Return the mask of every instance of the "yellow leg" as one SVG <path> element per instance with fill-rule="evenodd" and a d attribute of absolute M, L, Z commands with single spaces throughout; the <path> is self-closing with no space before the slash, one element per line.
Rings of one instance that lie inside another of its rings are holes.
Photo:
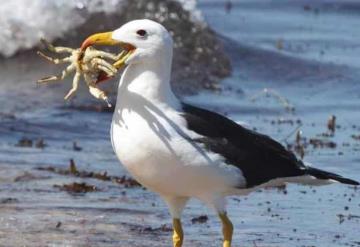
<path fill-rule="evenodd" d="M 181 223 L 180 219 L 174 218 L 173 221 L 173 246 L 176 247 L 181 247 L 183 243 L 183 232 Z"/>
<path fill-rule="evenodd" d="M 231 244 L 233 232 L 233 225 L 229 218 L 227 217 L 226 213 L 219 213 L 219 216 L 221 220 L 222 224 L 223 237 L 224 237 L 223 247 L 231 247 Z"/>

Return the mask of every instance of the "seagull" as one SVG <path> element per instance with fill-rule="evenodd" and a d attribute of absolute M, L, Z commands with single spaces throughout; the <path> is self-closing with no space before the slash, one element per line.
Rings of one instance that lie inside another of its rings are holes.
<path fill-rule="evenodd" d="M 173 247 L 182 247 L 184 237 L 181 221 L 182 211 L 190 198 L 197 198 L 216 211 L 222 223 L 223 247 L 231 247 L 233 226 L 226 212 L 226 197 L 232 195 L 244 195 L 265 186 L 278 186 L 289 182 L 316 185 L 338 182 L 351 185 L 359 185 L 358 182 L 333 173 L 314 168 L 304 163 L 279 143 L 267 136 L 248 129 L 217 113 L 182 102 L 174 94 L 170 85 L 173 50 L 173 39 L 164 26 L 151 20 L 143 19 L 128 22 L 114 31 L 90 35 L 83 43 L 82 50 L 91 45 L 119 45 L 130 54 L 124 62 L 125 67 L 119 83 L 116 105 L 111 124 L 111 138 L 114 151 L 121 163 L 137 181 L 147 188 L 157 193 L 168 205 L 173 225 Z"/>

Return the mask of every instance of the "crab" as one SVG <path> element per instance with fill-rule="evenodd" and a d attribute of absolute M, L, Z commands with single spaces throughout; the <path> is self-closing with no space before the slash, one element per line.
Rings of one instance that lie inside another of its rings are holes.
<path fill-rule="evenodd" d="M 90 94 L 94 96 L 95 98 L 103 100 L 111 107 L 108 97 L 104 91 L 97 87 L 97 83 L 102 80 L 115 76 L 119 67 L 127 58 L 129 54 L 124 50 L 117 55 L 99 50 L 98 50 L 91 46 L 87 47 L 84 51 L 79 48 L 75 49 L 68 47 L 54 46 L 49 42 L 42 38 L 41 41 L 49 51 L 59 54 L 70 54 L 69 56 L 62 58 L 53 58 L 39 51 L 37 53 L 38 55 L 55 64 L 70 63 L 60 74 L 46 77 L 38 80 L 38 83 L 46 83 L 52 81 L 63 80 L 68 75 L 73 72 L 76 72 L 73 78 L 72 87 L 63 99 L 67 100 L 74 96 L 79 86 L 80 80 L 82 75 L 89 89 Z M 111 60 L 116 63 L 112 64 L 105 59 Z"/>

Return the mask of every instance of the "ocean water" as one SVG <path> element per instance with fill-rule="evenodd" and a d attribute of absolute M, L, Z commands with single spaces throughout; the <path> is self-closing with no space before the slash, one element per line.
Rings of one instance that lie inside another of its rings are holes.
<path fill-rule="evenodd" d="M 264 0 L 232 1 L 232 8 L 227 10 L 223 1 L 202 0 L 196 4 L 183 1 L 201 20 L 206 22 L 219 34 L 233 63 L 233 75 L 223 81 L 219 92 L 203 91 L 197 95 L 183 97 L 186 101 L 218 111 L 261 132 L 271 136 L 285 145 L 295 143 L 294 131 L 300 129 L 304 138 L 318 138 L 334 142 L 337 148 L 315 148 L 310 145 L 306 148 L 304 160 L 318 167 L 360 180 L 360 141 L 356 138 L 360 133 L 360 97 L 358 43 L 360 32 L 357 26 L 360 6 L 356 1 L 276 1 Z M 171 240 L 170 217 L 165 204 L 153 193 L 138 187 L 129 188 L 109 181 L 61 175 L 36 168 L 49 166 L 66 170 L 72 158 L 79 170 L 102 172 L 116 176 L 128 175 L 113 153 L 109 136 L 111 113 L 94 111 L 94 107 L 86 107 L 82 101 L 87 95 L 82 95 L 73 103 L 62 103 L 66 87 L 58 84 L 48 87 L 36 87 L 33 81 L 52 71 L 32 70 L 28 60 L 18 65 L 10 58 L 1 62 L 0 104 L 4 107 L 0 110 L 0 246 L 169 246 Z M 360 189 L 337 184 L 320 187 L 290 185 L 281 190 L 261 190 L 244 197 L 230 197 L 228 203 L 228 210 L 235 227 L 234 246 L 258 247 L 314 246 L 319 247 L 360 246 Z M 215 214 L 198 201 L 192 200 L 184 211 L 185 246 L 221 246 L 221 225 Z M 64 15 L 75 19 L 63 24 L 63 28 L 86 19 L 78 8 L 80 2 L 56 1 L 33 1 L 38 8 L 54 8 L 54 13 L 46 11 L 52 21 L 57 10 L 54 6 L 60 4 Z M 36 29 L 42 25 L 34 19 L 32 31 L 14 44 L 1 51 L 2 55 L 9 56 L 20 49 L 34 46 L 43 30 Z M 99 191 L 80 194 L 67 193 L 53 186 L 82 181 L 97 187 Z M 47 147 L 18 147 L 18 141 L 24 137 L 36 141 L 43 139 Z M 330 115 L 336 115 L 337 128 L 333 137 L 321 136 L 327 132 L 326 123 Z M 203 224 L 192 223 L 192 218 L 207 214 L 209 219 Z M 276 95 L 281 95 L 295 111 L 288 111 Z M 72 149 L 75 140 L 82 151 Z M 18 16 L 14 23 L 26 23 Z M 119 2 L 106 1 L 105 7 Z M 35 8 L 24 11 L 32 16 Z M 273 94 L 261 93 L 265 88 Z M 1 33 L 0 43 L 5 42 Z M 60 29 L 53 37 L 62 33 Z M 9 7 L 7 13 L 15 9 Z"/>

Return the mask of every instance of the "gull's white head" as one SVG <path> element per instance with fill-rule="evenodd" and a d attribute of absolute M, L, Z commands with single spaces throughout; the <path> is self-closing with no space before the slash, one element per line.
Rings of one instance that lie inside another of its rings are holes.
<path fill-rule="evenodd" d="M 139 20 L 134 20 L 127 23 L 112 32 L 100 33 L 92 35 L 85 40 L 82 45 L 82 50 L 91 45 L 119 45 L 132 54 L 126 57 L 125 64 L 130 64 L 151 61 L 153 62 L 156 59 L 161 59 L 162 56 L 172 57 L 173 42 L 171 36 L 164 26 L 154 21 L 146 19 Z"/>
<path fill-rule="evenodd" d="M 129 65 L 122 75 L 119 88 L 127 88 L 127 90 L 120 90 L 122 96 L 119 102 L 126 99 L 123 94 L 129 91 L 134 92 L 148 99 L 155 99 L 159 101 L 170 102 L 177 102 L 171 90 L 170 82 L 173 46 L 173 41 L 168 31 L 159 23 L 149 20 L 144 19 L 142 20 L 135 20 L 127 23 L 112 32 L 100 33 L 92 35 L 83 42 L 81 49 L 83 52 L 88 46 L 95 45 L 120 45 L 125 51 L 121 57 L 113 65 L 118 69 L 123 66 Z M 108 78 L 99 76 L 97 82 L 99 82 Z"/>
<path fill-rule="evenodd" d="M 150 60 L 156 59 L 160 56 L 172 53 L 173 42 L 171 37 L 168 31 L 160 24 L 156 22 L 149 20 L 146 19 L 142 20 L 135 20 L 127 23 L 118 29 L 114 31 L 112 35 L 112 39 L 121 42 L 119 43 L 127 44 L 134 47 L 135 49 L 131 56 L 127 59 L 126 63 L 128 64 Z"/>

